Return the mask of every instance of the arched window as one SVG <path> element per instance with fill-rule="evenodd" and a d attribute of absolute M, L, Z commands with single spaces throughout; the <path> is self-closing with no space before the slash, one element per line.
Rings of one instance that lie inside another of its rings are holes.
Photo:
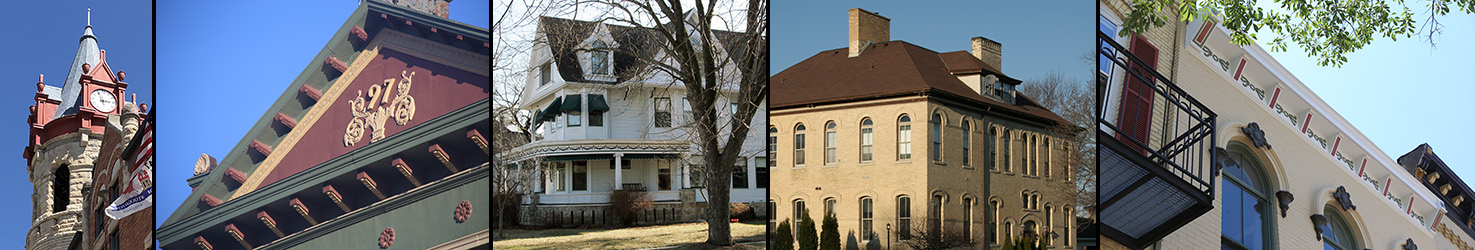
<path fill-rule="evenodd" d="M 986 149 L 989 153 L 987 161 L 993 161 L 993 164 L 990 164 L 989 169 L 992 170 L 998 170 L 998 159 L 997 154 L 999 150 L 997 145 L 998 137 L 998 133 L 997 128 L 993 127 L 989 127 L 989 132 L 986 138 Z"/>
<path fill-rule="evenodd" d="M 942 161 L 943 157 L 942 154 L 942 141 L 943 131 L 942 133 L 943 123 L 941 114 L 934 113 L 930 121 L 931 125 L 932 151 L 932 161 Z"/>
<path fill-rule="evenodd" d="M 1006 243 L 1012 243 L 1013 239 L 1012 234 L 1013 236 L 1013 231 L 1014 227 L 1012 222 L 1005 222 L 1004 225 L 1004 230 L 1000 233 L 1002 236 L 1002 241 Z"/>
<path fill-rule="evenodd" d="M 1352 229 L 1352 227 L 1342 215 L 1337 208 L 1327 205 L 1324 209 L 1323 213 L 1327 220 L 1326 224 L 1321 226 L 1324 250 L 1351 250 L 1362 249 L 1358 244 L 1356 235 Z"/>
<path fill-rule="evenodd" d="M 1027 150 L 1029 154 L 1029 171 L 1030 175 L 1035 176 L 1039 176 L 1037 160 L 1039 156 L 1039 151 L 1037 146 L 1038 141 L 1038 137 L 1035 135 L 1031 135 Z"/>
<path fill-rule="evenodd" d="M 796 224 L 803 221 L 803 216 L 806 211 L 805 201 L 802 199 L 796 199 L 792 202 L 794 203 L 793 213 L 794 213 L 793 217 Z"/>
<path fill-rule="evenodd" d="M 1029 208 L 1030 200 L 1030 195 L 1028 190 L 1024 190 L 1021 194 L 1022 208 L 1027 209 Z"/>
<path fill-rule="evenodd" d="M 938 235 L 942 235 L 943 231 L 942 225 L 944 216 L 943 203 L 945 202 L 943 193 L 934 193 L 931 202 L 929 202 L 931 207 L 928 222 L 929 224 L 928 233 Z"/>
<path fill-rule="evenodd" d="M 826 198 L 824 201 L 824 210 L 827 215 L 831 215 L 835 214 L 835 211 L 837 203 L 837 199 L 836 199 L 832 197 L 830 198 Z"/>
<path fill-rule="evenodd" d="M 864 239 L 869 239 L 873 231 L 873 201 L 871 197 L 862 197 L 860 200 L 860 204 L 861 234 L 865 236 Z"/>
<path fill-rule="evenodd" d="M 907 114 L 902 114 L 898 120 L 897 153 L 898 151 L 897 160 L 906 160 L 911 159 L 911 126 L 910 124 L 911 120 Z"/>
<path fill-rule="evenodd" d="M 805 149 L 805 127 L 801 122 L 795 127 L 794 138 L 794 163 L 796 166 L 803 165 L 805 162 L 804 147 Z"/>
<path fill-rule="evenodd" d="M 1222 243 L 1223 249 L 1272 249 L 1270 238 L 1274 236 L 1269 233 L 1273 227 L 1274 218 L 1268 190 L 1270 190 L 1264 172 L 1264 167 L 1247 146 L 1238 142 L 1230 142 L 1228 149 L 1232 161 L 1222 169 L 1224 178 L 1222 189 Z"/>
<path fill-rule="evenodd" d="M 999 220 L 998 216 L 999 212 L 1002 208 L 1002 204 L 995 198 L 990 199 L 989 208 L 992 213 L 988 214 L 986 225 L 986 232 L 988 232 L 986 243 L 993 244 L 997 244 L 999 236 L 998 227 Z"/>
<path fill-rule="evenodd" d="M 52 213 L 64 211 L 70 203 L 70 185 L 69 165 L 62 165 L 56 169 L 53 175 L 52 192 L 53 190 L 53 204 Z"/>
<path fill-rule="evenodd" d="M 897 196 L 897 213 L 898 217 L 897 226 L 897 234 L 902 239 L 906 239 L 910 238 L 910 231 L 912 212 L 911 214 L 910 197 L 906 195 Z"/>
<path fill-rule="evenodd" d="M 778 131 L 776 127 L 770 125 L 767 130 L 769 135 L 768 140 L 768 147 L 769 157 L 772 158 L 776 155 L 777 147 L 777 135 Z"/>
<path fill-rule="evenodd" d="M 970 148 L 971 142 L 971 129 L 970 125 L 967 120 L 963 120 L 961 124 L 962 128 L 962 143 L 961 145 L 963 150 L 962 157 L 962 162 L 964 166 L 970 166 L 971 162 L 970 161 L 971 152 Z"/>
<path fill-rule="evenodd" d="M 1044 238 L 1046 243 L 1043 245 L 1049 246 L 1053 245 L 1053 239 L 1048 234 L 1054 229 L 1053 218 L 1053 209 L 1050 205 L 1046 205 L 1044 211 L 1045 218 L 1043 224 L 1044 229 L 1046 229 L 1041 232 L 1044 233 L 1046 237 L 1041 237 Z"/>
<path fill-rule="evenodd" d="M 836 133 L 837 125 L 834 121 L 828 121 L 825 126 L 824 150 L 825 164 L 833 164 L 838 162 L 836 149 L 837 145 L 837 137 Z"/>
<path fill-rule="evenodd" d="M 608 50 L 608 46 L 602 41 L 595 41 L 591 47 L 595 50 L 591 52 L 591 74 L 609 75 L 610 61 L 610 55 L 611 51 Z"/>
<path fill-rule="evenodd" d="M 964 197 L 962 201 L 962 206 L 963 220 L 962 231 L 964 238 L 972 238 L 973 210 L 973 199 L 970 197 Z"/>
<path fill-rule="evenodd" d="M 1053 154 L 1053 150 L 1050 146 L 1050 140 L 1047 136 L 1043 143 L 1043 147 L 1045 151 L 1043 159 L 1044 169 L 1044 176 L 1049 179 L 1052 175 L 1051 162 L 1051 158 Z"/>
<path fill-rule="evenodd" d="M 862 119 L 860 134 L 861 132 L 860 141 L 860 162 L 871 162 L 873 159 L 873 121 L 867 117 Z"/>
<path fill-rule="evenodd" d="M 1002 142 L 1000 145 L 1003 156 L 1003 159 L 1001 163 L 1004 167 L 1004 171 L 1008 172 L 1012 172 L 1013 163 L 1011 159 L 1012 140 L 1011 140 L 1013 136 L 1010 134 L 1009 130 L 1005 129 L 1001 134 Z"/>
<path fill-rule="evenodd" d="M 1069 246 L 1074 241 L 1071 235 L 1075 230 L 1074 224 L 1075 222 L 1075 214 L 1071 212 L 1073 209 L 1067 206 L 1065 207 L 1062 215 L 1065 222 L 1064 229 L 1062 233 L 1064 241 L 1064 245 Z"/>

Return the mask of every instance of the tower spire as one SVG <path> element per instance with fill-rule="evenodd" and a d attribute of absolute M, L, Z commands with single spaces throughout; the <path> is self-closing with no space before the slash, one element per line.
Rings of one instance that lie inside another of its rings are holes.
<path fill-rule="evenodd" d="M 91 27 L 90 22 L 90 8 L 88 8 L 87 11 L 87 26 Z"/>

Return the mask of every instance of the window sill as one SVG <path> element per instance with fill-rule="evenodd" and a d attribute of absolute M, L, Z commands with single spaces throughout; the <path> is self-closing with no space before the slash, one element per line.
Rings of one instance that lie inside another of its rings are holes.
<path fill-rule="evenodd" d="M 838 167 L 838 163 L 827 163 L 822 166 L 822 168 L 833 168 Z"/>
<path fill-rule="evenodd" d="M 899 164 L 907 164 L 912 162 L 912 160 L 908 159 L 904 160 L 898 160 L 894 163 Z"/>
<path fill-rule="evenodd" d="M 807 168 L 803 165 L 797 165 L 793 167 L 790 169 L 800 170 L 805 169 Z"/>
<path fill-rule="evenodd" d="M 864 161 L 866 162 L 861 162 L 856 165 L 860 166 L 871 166 L 875 165 L 873 161 Z"/>

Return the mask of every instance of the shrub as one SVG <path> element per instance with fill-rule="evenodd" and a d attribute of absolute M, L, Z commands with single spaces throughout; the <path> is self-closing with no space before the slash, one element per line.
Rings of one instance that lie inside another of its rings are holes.
<path fill-rule="evenodd" d="M 819 250 L 840 250 L 840 241 L 837 222 L 833 213 L 826 213 L 822 223 L 822 231 L 820 237 L 820 241 Z"/>
<path fill-rule="evenodd" d="M 616 190 L 610 193 L 609 198 L 610 203 L 608 211 L 612 215 L 623 225 L 633 225 L 637 220 L 640 212 L 649 209 L 653 207 L 653 202 L 648 193 L 636 190 Z"/>
<path fill-rule="evenodd" d="M 804 211 L 802 215 L 803 220 L 798 223 L 798 227 L 796 231 L 795 237 L 799 245 L 799 250 L 817 250 L 818 246 L 818 238 L 814 222 L 808 212 Z"/>
<path fill-rule="evenodd" d="M 773 237 L 773 241 L 771 244 L 770 249 L 775 250 L 794 250 L 794 238 L 791 232 L 789 221 L 785 220 L 779 224 Z"/>
<path fill-rule="evenodd" d="M 753 208 L 748 205 L 744 203 L 730 203 L 729 218 L 732 219 L 747 220 L 756 218 Z"/>

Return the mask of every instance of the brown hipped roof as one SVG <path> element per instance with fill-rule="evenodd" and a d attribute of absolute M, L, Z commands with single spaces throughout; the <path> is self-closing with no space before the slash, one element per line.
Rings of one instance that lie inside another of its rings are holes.
<path fill-rule="evenodd" d="M 1021 93 L 1016 100 L 1017 104 L 1008 104 L 982 96 L 959 80 L 953 72 L 961 73 L 984 71 L 998 73 L 997 70 L 965 52 L 940 53 L 902 41 L 892 41 L 869 45 L 860 56 L 850 58 L 846 48 L 823 51 L 771 77 L 770 93 L 771 109 L 776 110 L 807 105 L 861 100 L 901 95 L 927 93 L 1015 113 L 1026 117 L 1061 123 L 1070 123 L 1061 117 L 1041 106 Z M 998 74 L 1002 80 L 1016 84 L 1020 81 Z"/>

